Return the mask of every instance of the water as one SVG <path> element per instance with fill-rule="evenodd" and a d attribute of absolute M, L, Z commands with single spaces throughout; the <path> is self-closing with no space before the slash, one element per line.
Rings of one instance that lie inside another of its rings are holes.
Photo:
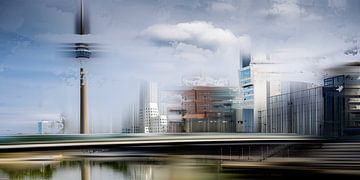
<path fill-rule="evenodd" d="M 142 179 L 146 180 L 179 179 L 217 179 L 218 177 L 214 177 L 214 174 L 220 175 L 219 170 L 219 162 L 215 160 L 192 159 L 174 156 L 162 157 L 101 157 L 77 157 L 67 158 L 63 160 L 47 160 L 37 159 L 19 160 L 8 162 L 0 162 L 0 179 L 50 179 L 59 180 L 68 179 L 66 180 L 75 179 L 89 180 L 102 179 Z"/>
<path fill-rule="evenodd" d="M 277 166 L 264 166 L 269 164 L 265 162 L 236 161 L 227 159 L 222 155 L 223 160 L 217 156 L 193 155 L 144 154 L 137 152 L 116 152 L 68 151 L 64 152 L 54 151 L 47 151 L 45 152 L 17 153 L 0 153 L 0 180 L 15 179 L 43 179 L 66 180 L 108 180 L 115 179 L 146 180 L 176 180 L 180 179 L 191 180 L 195 179 L 199 180 L 236 179 L 277 179 L 282 178 L 286 179 L 294 176 L 304 178 L 321 176 L 334 177 L 334 174 L 327 174 L 316 171 L 302 170 L 298 168 L 281 169 Z M 243 164 L 237 167 L 237 163 Z M 236 166 L 231 166 L 233 162 Z M 230 163 L 230 166 L 225 165 Z"/>

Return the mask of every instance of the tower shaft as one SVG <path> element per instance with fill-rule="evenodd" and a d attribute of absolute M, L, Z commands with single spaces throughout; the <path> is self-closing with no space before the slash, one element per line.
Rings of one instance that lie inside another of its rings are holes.
<path fill-rule="evenodd" d="M 86 82 L 84 69 L 81 66 L 80 71 L 80 134 L 88 134 L 89 132 L 89 127 L 88 110 L 88 103 L 87 88 L 87 84 Z"/>

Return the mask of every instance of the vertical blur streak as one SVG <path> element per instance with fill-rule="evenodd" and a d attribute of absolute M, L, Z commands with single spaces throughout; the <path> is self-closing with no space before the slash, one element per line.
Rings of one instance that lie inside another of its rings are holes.
<path fill-rule="evenodd" d="M 87 85 L 85 77 L 85 73 L 83 69 L 84 68 L 80 68 L 80 133 L 83 134 L 88 134 L 89 132 L 89 128 L 88 124 L 89 124 L 88 118 L 88 114 L 87 93 Z"/>
<path fill-rule="evenodd" d="M 90 179 L 91 175 L 91 172 L 89 160 L 83 160 L 81 164 L 81 180 L 90 180 L 91 178 Z"/>

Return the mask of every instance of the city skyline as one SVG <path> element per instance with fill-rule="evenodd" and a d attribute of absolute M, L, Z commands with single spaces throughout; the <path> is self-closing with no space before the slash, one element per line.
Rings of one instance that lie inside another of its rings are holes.
<path fill-rule="evenodd" d="M 267 72 L 271 71 L 283 73 L 293 79 L 316 83 L 322 83 L 323 69 L 343 63 L 356 61 L 359 57 L 357 51 L 359 38 L 357 18 L 359 14 L 360 1 L 349 1 L 325 0 L 323 1 L 188 1 L 178 2 L 158 1 L 154 2 L 142 1 L 85 1 L 89 6 L 94 34 L 87 37 L 89 40 L 103 44 L 104 55 L 87 65 L 90 93 L 90 124 L 96 127 L 95 132 L 107 132 L 111 119 L 121 120 L 120 110 L 138 94 L 138 84 L 144 80 L 156 81 L 166 86 L 174 86 L 181 83 L 181 77 L 203 72 L 212 76 L 225 78 L 233 85 L 238 85 L 239 54 L 240 48 L 249 48 L 259 71 Z M 0 44 L 0 81 L 2 85 L 0 89 L 0 121 L 3 125 L 0 130 L 0 134 L 12 133 L 36 131 L 36 122 L 40 120 L 56 118 L 63 112 L 70 119 L 68 133 L 75 133 L 78 128 L 78 64 L 71 59 L 58 56 L 58 43 L 69 43 L 82 38 L 72 35 L 76 9 L 76 2 L 67 0 L 57 1 L 34 0 L 36 1 L 0 1 L 0 36 L 2 40 Z M 274 65 L 266 65 L 267 56 Z M 119 127 L 121 122 L 114 122 L 114 127 Z"/>

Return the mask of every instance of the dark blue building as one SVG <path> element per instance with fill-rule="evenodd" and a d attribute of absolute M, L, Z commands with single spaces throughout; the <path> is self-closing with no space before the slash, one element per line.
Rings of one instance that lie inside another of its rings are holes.
<path fill-rule="evenodd" d="M 360 80 L 359 75 L 342 75 L 333 77 L 324 80 L 324 87 L 323 91 L 324 101 L 324 132 L 323 130 L 325 136 L 333 136 L 356 135 L 360 135 Z"/>

